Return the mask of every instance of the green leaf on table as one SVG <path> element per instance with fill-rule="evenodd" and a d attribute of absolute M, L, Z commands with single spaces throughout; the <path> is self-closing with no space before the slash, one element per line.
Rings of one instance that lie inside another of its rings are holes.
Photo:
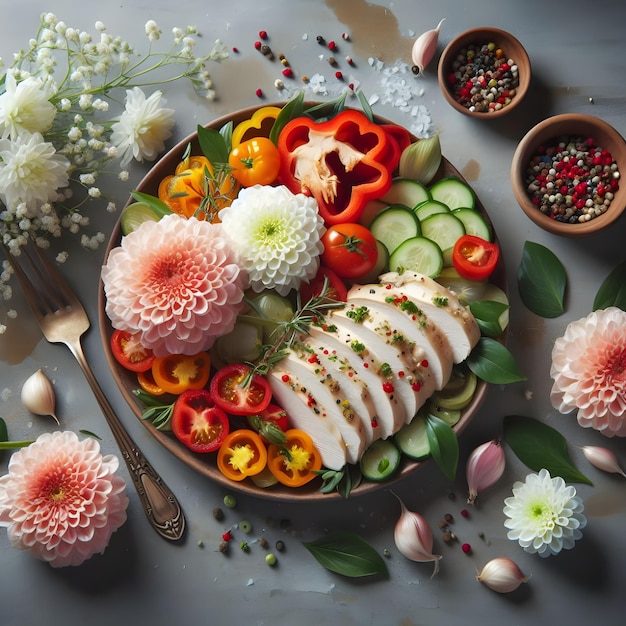
<path fill-rule="evenodd" d="M 454 431 L 448 424 L 436 416 L 431 414 L 426 414 L 426 431 L 432 457 L 446 477 L 451 481 L 455 479 L 458 464 L 459 454 L 459 449 L 458 440 Z"/>
<path fill-rule="evenodd" d="M 361 537 L 355 533 L 347 531 L 341 531 L 332 533 L 312 542 L 304 543 L 305 547 L 323 567 L 341 575 L 354 578 L 372 576 L 388 577 L 388 570 L 382 556 Z"/>
<path fill-rule="evenodd" d="M 269 139 L 275 144 L 277 144 L 280 133 L 286 124 L 293 119 L 302 115 L 304 110 L 304 91 L 301 91 L 284 105 L 276 118 L 270 132 Z"/>
<path fill-rule="evenodd" d="M 230 151 L 225 138 L 220 132 L 213 129 L 198 125 L 197 130 L 199 144 L 202 152 L 209 162 L 214 165 L 223 164 L 227 164 Z"/>
<path fill-rule="evenodd" d="M 519 372 L 513 356 L 509 350 L 503 345 L 494 339 L 487 337 L 482 337 L 472 351 L 466 361 L 467 366 L 479 378 L 489 383 L 496 384 L 508 384 L 521 381 L 526 380 L 525 376 Z"/>
<path fill-rule="evenodd" d="M 524 305 L 532 312 L 542 317 L 553 318 L 561 315 L 564 311 L 564 298 L 567 281 L 567 276 L 564 266 L 552 251 L 540 244 L 526 241 L 524 247 L 518 271 L 518 289 Z"/>
<path fill-rule="evenodd" d="M 575 467 L 570 458 L 567 447 L 567 440 L 555 429 L 535 419 L 516 415 L 504 417 L 504 438 L 515 454 L 526 466 L 535 471 L 539 471 L 543 468 L 547 469 L 552 477 L 559 476 L 567 482 L 585 483 L 591 485 L 591 481 Z"/>
<path fill-rule="evenodd" d="M 482 335 L 495 338 L 500 336 L 503 330 L 499 322 L 500 317 L 510 306 L 504 303 L 493 300 L 472 301 L 469 306 L 472 314 L 475 318 L 479 326 Z"/>
<path fill-rule="evenodd" d="M 626 311 L 626 261 L 624 261 L 613 270 L 606 278 L 601 285 L 595 297 L 593 305 L 593 311 L 614 306 Z"/>

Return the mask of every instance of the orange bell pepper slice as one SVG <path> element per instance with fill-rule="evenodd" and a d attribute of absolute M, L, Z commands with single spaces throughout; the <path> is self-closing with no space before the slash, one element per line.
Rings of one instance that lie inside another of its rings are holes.
<path fill-rule="evenodd" d="M 150 395 L 155 396 L 161 396 L 165 394 L 165 390 L 161 387 L 155 382 L 154 377 L 152 373 L 152 369 L 145 370 L 147 371 L 137 373 L 137 377 L 138 383 L 142 390 Z"/>
<path fill-rule="evenodd" d="M 311 437 L 305 432 L 299 429 L 290 429 L 285 432 L 286 440 L 282 447 L 272 443 L 268 448 L 268 468 L 281 484 L 291 487 L 298 487 L 308 483 L 317 476 L 315 472 L 321 469 L 322 465 L 321 455 L 315 446 Z"/>
<path fill-rule="evenodd" d="M 167 393 L 178 395 L 189 389 L 201 389 L 209 382 L 211 362 L 208 352 L 201 352 L 195 355 L 174 354 L 155 358 L 151 370 L 156 384 Z"/>
<path fill-rule="evenodd" d="M 266 467 L 268 458 L 267 450 L 260 436 L 254 431 L 247 429 L 239 429 L 230 432 L 224 440 L 217 453 L 217 466 L 221 473 L 228 478 L 235 481 L 241 481 L 248 477 L 254 476 L 261 473 Z"/>

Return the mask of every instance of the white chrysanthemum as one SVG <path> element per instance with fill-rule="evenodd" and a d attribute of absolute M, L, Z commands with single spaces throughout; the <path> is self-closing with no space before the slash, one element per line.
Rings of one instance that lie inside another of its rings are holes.
<path fill-rule="evenodd" d="M 503 512 L 508 517 L 503 526 L 510 529 L 506 536 L 512 540 L 516 540 L 525 551 L 532 554 L 537 553 L 544 558 L 556 554 L 563 549 L 572 549 L 576 541 L 582 537 L 581 531 L 586 525 L 586 519 L 583 513 L 584 507 L 581 498 L 576 495 L 576 489 L 572 486 L 567 486 L 561 477 L 552 478 L 546 469 L 542 469 L 538 474 L 529 474 L 524 482 L 516 481 L 513 486 L 513 496 L 505 499 Z"/>
<path fill-rule="evenodd" d="M 298 288 L 302 280 L 307 281 L 317 274 L 319 266 L 319 256 L 323 250 L 321 239 L 325 229 L 315 200 L 302 194 L 294 194 L 282 185 L 276 187 L 256 185 L 242 190 L 230 206 L 219 211 L 222 225 L 242 260 L 243 267 L 248 273 L 251 286 L 256 293 L 266 289 L 275 289 L 280 295 L 287 295 L 292 288 Z"/>
<path fill-rule="evenodd" d="M 40 133 L 23 133 L 13 140 L 0 139 L 0 199 L 7 208 L 23 203 L 29 208 L 35 208 L 40 204 L 57 199 L 57 189 L 66 187 L 69 181 L 68 170 L 70 163 L 65 157 L 57 153 L 51 143 L 46 142 Z"/>
<path fill-rule="evenodd" d="M 112 128 L 111 143 L 118 148 L 121 159 L 121 166 L 125 167 L 132 159 L 153 161 L 165 147 L 164 143 L 171 135 L 171 129 L 175 123 L 173 109 L 161 108 L 165 101 L 162 97 L 162 92 L 157 90 L 147 99 L 144 93 L 138 86 L 126 92 L 125 110 L 119 121 L 113 124 Z"/>
<path fill-rule="evenodd" d="M 593 427 L 607 437 L 626 436 L 626 312 L 616 307 L 609 307 L 591 313 L 586 317 L 569 324 L 563 336 L 556 339 L 553 348 L 550 374 L 554 381 L 551 393 L 552 405 L 563 414 L 576 410 L 578 423 L 585 428 Z"/>
<path fill-rule="evenodd" d="M 0 96 L 0 137 L 14 139 L 22 133 L 43 133 L 51 128 L 56 115 L 56 107 L 49 102 L 50 92 L 50 84 L 31 76 L 18 83 L 12 73 L 8 72 L 5 76 L 5 91 Z"/>

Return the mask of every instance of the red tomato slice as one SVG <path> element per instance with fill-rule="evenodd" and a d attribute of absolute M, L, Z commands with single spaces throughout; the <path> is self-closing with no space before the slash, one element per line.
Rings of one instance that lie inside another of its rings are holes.
<path fill-rule="evenodd" d="M 324 234 L 321 241 L 324 245 L 324 251 L 321 257 L 322 262 L 342 278 L 357 279 L 369 273 L 376 265 L 378 258 L 378 250 L 375 239 L 369 229 L 359 223 L 344 223 L 331 226 Z"/>
<path fill-rule="evenodd" d="M 192 451 L 200 453 L 212 452 L 218 449 L 230 431 L 229 416 L 220 408 L 214 404 L 208 391 L 204 389 L 191 389 L 182 393 L 175 402 L 171 421 L 172 431 L 177 438 Z"/>
<path fill-rule="evenodd" d="M 460 276 L 469 280 L 483 280 L 490 276 L 497 266 L 500 252 L 497 244 L 485 240 L 477 236 L 468 234 L 461 237 L 457 240 L 453 249 L 452 259 L 455 268 Z"/>
<path fill-rule="evenodd" d="M 144 372 L 150 369 L 155 358 L 151 349 L 146 348 L 140 343 L 138 334 L 132 334 L 127 331 L 121 330 L 115 330 L 111 337 L 110 344 L 113 355 L 120 365 L 129 370 L 135 372 Z"/>
<path fill-rule="evenodd" d="M 322 265 L 319 269 L 315 277 L 311 279 L 309 283 L 302 283 L 300 289 L 300 294 L 302 305 L 306 304 L 312 297 L 320 295 L 322 291 L 325 279 L 328 279 L 328 286 L 327 295 L 329 299 L 343 302 L 347 302 L 347 289 L 345 284 L 341 278 L 332 270 Z"/>
<path fill-rule="evenodd" d="M 225 366 L 218 370 L 211 380 L 210 387 L 210 393 L 214 403 L 228 413 L 235 415 L 249 415 L 262 412 L 269 406 L 272 396 L 269 384 L 265 378 L 258 374 L 251 374 L 249 365 L 236 363 Z"/>

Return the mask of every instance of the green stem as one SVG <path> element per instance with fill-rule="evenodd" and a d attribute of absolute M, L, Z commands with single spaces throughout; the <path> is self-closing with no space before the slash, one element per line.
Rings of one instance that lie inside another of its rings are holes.
<path fill-rule="evenodd" d="M 12 441 L 0 442 L 0 450 L 8 450 L 26 447 L 33 443 L 35 440 L 26 440 L 22 441 Z"/>

